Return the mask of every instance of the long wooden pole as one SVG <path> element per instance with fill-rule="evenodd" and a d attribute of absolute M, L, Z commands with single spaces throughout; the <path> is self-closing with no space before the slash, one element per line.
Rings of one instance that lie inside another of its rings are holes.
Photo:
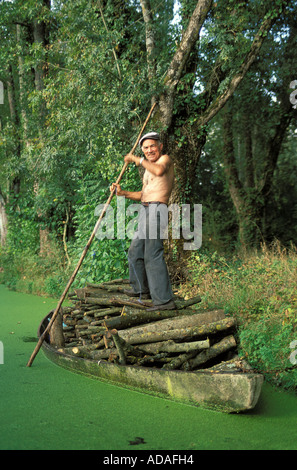
<path fill-rule="evenodd" d="M 113 189 L 107 201 L 104 206 L 91 235 L 85 247 L 77 265 L 67 284 L 48 325 L 40 337 L 38 342 L 27 364 L 27 368 L 31 366 L 38 352 L 41 347 L 46 336 L 50 330 L 58 314 L 64 300 L 80 268 L 90 246 L 94 238 L 100 224 L 111 201 L 115 193 L 115 189 Z M 144 123 L 136 141 L 130 153 L 134 153 L 139 141 L 146 126 L 157 103 L 154 103 Z M 115 184 L 119 184 L 126 169 L 129 164 L 125 162 Z"/>

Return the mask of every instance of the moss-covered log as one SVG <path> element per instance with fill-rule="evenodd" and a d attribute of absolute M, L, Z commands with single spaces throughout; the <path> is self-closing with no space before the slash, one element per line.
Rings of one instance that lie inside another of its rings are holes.
<path fill-rule="evenodd" d="M 188 338 L 192 338 L 221 332 L 235 326 L 235 320 L 232 318 L 227 318 L 212 323 L 203 325 L 190 327 L 166 330 L 162 330 L 160 325 L 155 330 L 151 331 L 144 328 L 142 329 L 138 328 L 136 329 L 124 330 L 120 333 L 123 339 L 131 344 L 136 344 L 149 343 L 168 340 L 171 339 L 176 340 L 174 339 L 184 340 Z"/>
<path fill-rule="evenodd" d="M 212 346 L 207 350 L 198 353 L 195 357 L 184 362 L 182 369 L 185 370 L 192 370 L 204 364 L 208 361 L 231 349 L 232 348 L 236 347 L 236 341 L 233 335 L 228 335 L 230 336 L 225 337 L 220 341 Z"/>
<path fill-rule="evenodd" d="M 155 354 L 159 352 L 180 353 L 187 353 L 193 351 L 199 351 L 203 349 L 206 349 L 210 347 L 210 343 L 209 339 L 205 339 L 207 340 L 187 342 L 178 343 L 172 340 L 154 343 L 144 344 L 139 347 L 142 351 L 152 354 Z"/>

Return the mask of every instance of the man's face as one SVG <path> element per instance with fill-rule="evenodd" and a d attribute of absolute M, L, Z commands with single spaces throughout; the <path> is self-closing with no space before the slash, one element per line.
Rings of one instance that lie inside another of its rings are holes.
<path fill-rule="evenodd" d="M 144 153 L 146 158 L 151 162 L 155 162 L 160 158 L 163 146 L 164 145 L 155 140 L 151 139 L 147 139 L 143 142 L 142 149 L 143 153 Z"/>

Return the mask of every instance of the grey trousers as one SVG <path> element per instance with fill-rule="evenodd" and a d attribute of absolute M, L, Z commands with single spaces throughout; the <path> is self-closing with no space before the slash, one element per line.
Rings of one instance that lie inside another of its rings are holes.
<path fill-rule="evenodd" d="M 161 305 L 173 299 L 173 295 L 167 267 L 164 258 L 163 240 L 162 235 L 167 227 L 168 221 L 167 205 L 163 204 L 151 204 L 147 207 L 141 206 L 138 225 L 138 230 L 135 234 L 130 246 L 128 253 L 130 283 L 135 293 L 143 294 L 150 293 L 154 305 Z"/>

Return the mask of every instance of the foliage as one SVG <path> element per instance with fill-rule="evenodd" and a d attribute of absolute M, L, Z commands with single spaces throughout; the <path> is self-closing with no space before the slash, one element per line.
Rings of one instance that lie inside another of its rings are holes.
<path fill-rule="evenodd" d="M 225 257 L 215 252 L 211 254 L 205 250 L 198 253 L 193 253 L 189 265 L 189 271 L 188 280 L 180 291 L 185 296 L 201 295 L 204 309 L 222 308 L 227 315 L 235 316 L 239 325 L 238 334 L 240 349 L 240 356 L 248 360 L 253 367 L 263 373 L 270 382 L 288 387 L 297 387 L 296 369 L 290 370 L 292 365 L 289 359 L 292 352 L 289 344 L 297 339 L 297 287 L 296 283 L 297 275 L 297 250 L 293 247 L 289 250 L 282 247 L 279 242 L 275 242 L 270 248 L 263 246 L 261 251 L 248 252 L 236 257 Z"/>
<path fill-rule="evenodd" d="M 112 239 L 108 238 L 99 239 L 95 237 L 77 277 L 75 285 L 82 287 L 88 282 L 93 283 L 101 282 L 113 278 L 118 278 L 127 275 L 127 257 L 126 259 L 127 244 L 125 240 L 116 240 L 116 198 L 114 198 L 111 205 L 115 212 L 114 221 L 115 230 Z M 99 182 L 86 179 L 82 187 L 78 192 L 80 199 L 78 204 L 74 221 L 76 226 L 75 235 L 75 242 L 69 246 L 69 251 L 73 266 L 76 265 L 89 238 L 95 226 L 97 219 L 101 213 L 102 206 L 106 201 L 109 195 L 109 188 L 107 182 Z M 110 236 L 107 232 L 106 237 Z M 99 210 L 95 210 L 98 206 Z"/>
<path fill-rule="evenodd" d="M 63 291 L 68 278 L 65 268 L 64 256 L 57 245 L 53 254 L 42 257 L 36 254 L 32 254 L 31 250 L 22 248 L 22 253 L 0 252 L 0 283 L 5 284 L 9 289 L 37 295 L 43 295 L 55 297 L 59 297 Z"/>

